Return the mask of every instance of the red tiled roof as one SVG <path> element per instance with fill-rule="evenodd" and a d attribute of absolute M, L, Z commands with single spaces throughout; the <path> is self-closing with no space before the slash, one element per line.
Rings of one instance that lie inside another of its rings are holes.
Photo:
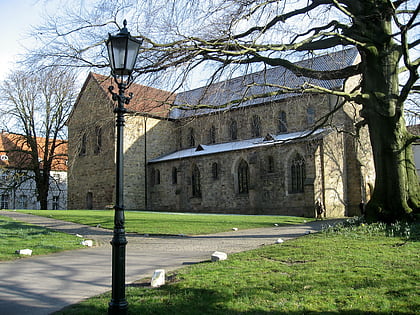
<path fill-rule="evenodd" d="M 125 94 L 128 96 L 130 92 L 133 93 L 133 97 L 128 105 L 125 105 L 126 109 L 133 112 L 146 113 L 162 117 L 168 117 L 169 109 L 175 98 L 175 94 L 174 93 L 159 89 L 138 84 L 132 83 Z M 114 86 L 114 91 L 117 92 L 118 90 L 112 77 L 93 73 L 89 73 L 99 84 L 109 97 L 111 100 L 112 97 L 108 90 L 108 86 Z"/>
<path fill-rule="evenodd" d="M 4 167 L 22 169 L 30 169 L 31 159 L 30 154 L 24 151 L 29 151 L 29 146 L 25 136 L 17 134 L 5 132 L 2 131 L 0 135 L 0 167 Z M 68 146 L 67 141 L 57 140 L 57 146 L 54 153 L 57 156 L 53 159 L 52 168 L 50 169 L 57 171 L 67 171 L 67 150 Z M 39 158 L 44 157 L 45 143 L 45 138 L 37 137 L 38 153 Z"/>

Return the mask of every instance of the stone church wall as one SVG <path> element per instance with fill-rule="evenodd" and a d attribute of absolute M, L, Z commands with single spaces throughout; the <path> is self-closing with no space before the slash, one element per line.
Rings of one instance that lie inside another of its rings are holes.
<path fill-rule="evenodd" d="M 69 184 L 68 197 L 68 209 L 103 209 L 105 206 L 113 204 L 113 196 L 115 177 L 115 144 L 114 140 L 115 136 L 114 117 L 111 104 L 106 96 L 104 91 L 93 81 L 89 81 L 75 107 L 68 125 L 69 135 L 69 169 L 68 180 Z M 98 132 L 101 132 L 101 140 L 100 148 L 97 147 Z"/>

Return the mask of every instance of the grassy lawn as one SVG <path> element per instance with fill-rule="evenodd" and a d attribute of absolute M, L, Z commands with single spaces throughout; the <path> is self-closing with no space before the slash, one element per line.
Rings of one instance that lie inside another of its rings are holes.
<path fill-rule="evenodd" d="M 266 246 L 259 249 L 229 256 L 228 260 L 215 263 L 202 263 L 178 270 L 171 278 L 171 282 L 155 290 L 135 283 L 127 287 L 127 299 L 129 303 L 129 314 L 304 314 L 420 314 L 420 291 L 419 287 L 420 273 L 420 250 L 418 226 L 411 227 L 399 225 L 390 228 L 380 224 L 343 226 L 276 245 Z M 55 314 L 105 314 L 110 297 L 108 293 L 70 307 Z"/>
<path fill-rule="evenodd" d="M 133 232 L 143 234 L 148 234 L 175 235 L 182 234 L 189 235 L 208 234 L 226 231 L 230 231 L 235 227 L 239 229 L 246 229 L 266 227 L 271 227 L 275 224 L 281 225 L 292 224 L 299 224 L 313 219 L 299 217 L 277 216 L 258 216 L 236 215 L 212 215 L 184 214 L 126 211 L 125 214 L 126 220 L 125 224 L 126 232 Z M 63 220 L 93 226 L 100 224 L 101 228 L 113 229 L 113 210 L 18 210 L 21 212 Z"/>
<path fill-rule="evenodd" d="M 25 249 L 33 249 L 32 255 L 41 255 L 53 253 L 61 251 L 75 249 L 84 247 L 80 245 L 81 239 L 75 236 L 57 232 L 44 228 L 16 221 L 10 218 L 0 216 L 0 261 L 17 259 L 26 256 L 15 254 L 16 250 Z"/>

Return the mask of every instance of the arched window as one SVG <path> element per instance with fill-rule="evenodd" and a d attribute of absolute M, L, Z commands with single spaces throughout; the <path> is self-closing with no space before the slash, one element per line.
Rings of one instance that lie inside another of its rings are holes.
<path fill-rule="evenodd" d="M 313 107 L 308 107 L 307 110 L 307 122 L 309 126 L 311 126 L 315 124 L 315 111 Z"/>
<path fill-rule="evenodd" d="M 267 171 L 270 173 L 274 172 L 274 160 L 273 156 L 268 156 L 267 159 Z"/>
<path fill-rule="evenodd" d="M 177 176 L 178 171 L 176 167 L 173 167 L 172 170 L 172 184 L 177 184 L 178 180 L 177 181 L 178 176 Z"/>
<path fill-rule="evenodd" d="M 305 172 L 305 161 L 304 159 L 300 154 L 296 153 L 296 154 L 291 161 L 290 174 L 290 180 L 291 178 L 290 185 L 290 193 L 299 193 L 304 192 L 304 188 Z"/>
<path fill-rule="evenodd" d="M 192 196 L 195 197 L 201 197 L 201 191 L 200 176 L 200 172 L 197 166 L 195 165 L 194 165 L 191 176 L 192 192 Z"/>
<path fill-rule="evenodd" d="M 231 140 L 237 140 L 238 136 L 237 135 L 237 124 L 236 120 L 231 119 L 229 126 L 229 136 Z"/>
<path fill-rule="evenodd" d="M 101 152 L 102 144 L 102 128 L 98 126 L 97 126 L 95 130 L 96 140 L 94 151 L 94 154 L 99 154 Z"/>
<path fill-rule="evenodd" d="M 81 137 L 81 143 L 80 147 L 79 156 L 83 156 L 86 155 L 87 151 L 86 147 L 87 143 L 87 137 L 86 133 L 83 133 Z"/>
<path fill-rule="evenodd" d="M 286 113 L 284 111 L 280 111 L 278 118 L 278 129 L 279 133 L 282 133 L 287 132 L 287 120 Z"/>
<path fill-rule="evenodd" d="M 262 133 L 261 126 L 261 120 L 259 116 L 258 115 L 254 115 L 251 120 L 251 136 L 254 137 L 260 137 Z"/>
<path fill-rule="evenodd" d="M 218 179 L 219 177 L 219 168 L 218 163 L 214 162 L 213 164 L 212 162 L 212 178 L 214 179 Z"/>
<path fill-rule="evenodd" d="M 194 147 L 195 145 L 195 140 L 194 129 L 192 128 L 189 129 L 188 139 L 188 143 L 190 147 Z"/>
<path fill-rule="evenodd" d="M 209 131 L 208 143 L 211 144 L 217 143 L 216 142 L 216 129 L 214 125 L 212 125 Z"/>
<path fill-rule="evenodd" d="M 158 185 L 160 184 L 160 170 L 156 169 L 155 172 L 155 184 Z"/>
<path fill-rule="evenodd" d="M 244 160 L 242 159 L 239 164 L 238 167 L 238 192 L 241 194 L 247 194 L 249 191 L 249 170 L 248 163 Z"/>

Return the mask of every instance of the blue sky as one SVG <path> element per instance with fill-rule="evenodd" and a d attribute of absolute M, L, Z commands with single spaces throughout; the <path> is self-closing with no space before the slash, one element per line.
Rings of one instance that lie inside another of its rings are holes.
<path fill-rule="evenodd" d="M 24 48 L 21 46 L 26 46 L 30 45 L 30 38 L 27 36 L 31 25 L 36 25 L 41 22 L 41 18 L 45 2 L 38 0 L 0 0 L 1 41 L 0 56 L 0 81 L 5 79 L 9 71 L 13 69 L 14 63 L 18 58 L 20 53 L 24 52 Z"/>

